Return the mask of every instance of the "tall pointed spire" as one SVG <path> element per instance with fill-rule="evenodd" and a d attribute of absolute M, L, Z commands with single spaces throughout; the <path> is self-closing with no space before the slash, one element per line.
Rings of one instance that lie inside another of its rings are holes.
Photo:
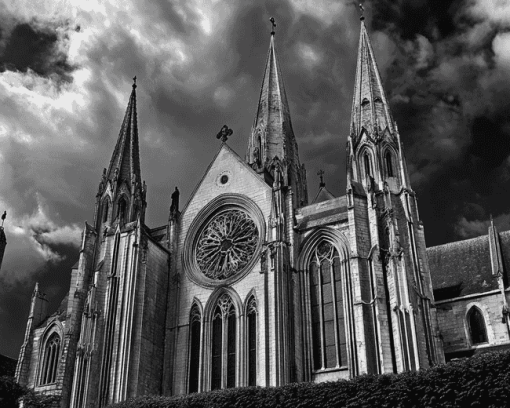
<path fill-rule="evenodd" d="M 107 173 L 107 179 L 112 179 L 116 178 L 120 180 L 124 180 L 129 183 L 133 180 L 139 183 L 141 182 L 141 177 L 139 153 L 138 127 L 137 122 L 136 93 L 136 75 L 133 80 L 132 90 L 129 101 L 119 134 L 118 140 L 109 165 Z"/>
<path fill-rule="evenodd" d="M 253 125 L 248 147 L 248 153 L 247 162 L 252 163 L 257 162 L 262 165 L 276 157 L 280 159 L 297 160 L 297 146 L 292 127 L 289 108 L 282 76 L 276 53 L 274 40 L 275 36 L 275 26 L 274 19 L 271 19 L 272 27 L 270 41 L 257 111 Z"/>
<path fill-rule="evenodd" d="M 299 162 L 298 149 L 292 126 L 289 107 L 282 75 L 275 48 L 275 32 L 276 24 L 274 18 L 271 18 L 271 30 L 270 41 L 258 105 L 249 140 L 246 161 L 257 171 L 271 171 L 275 158 L 279 159 L 283 166 L 283 181 L 286 186 L 291 178 L 291 184 L 300 182 L 300 186 L 294 185 L 300 201 L 306 202 L 305 181 L 305 173 Z"/>
<path fill-rule="evenodd" d="M 368 136 L 375 140 L 382 138 L 386 129 L 393 135 L 395 131 L 394 125 L 386 96 L 384 90 L 371 43 L 368 35 L 363 16 L 361 18 L 361 28 L 358 52 L 356 73 L 351 118 L 351 135 L 356 145 L 359 140 L 363 129 L 367 132 Z"/>
<path fill-rule="evenodd" d="M 121 127 L 117 141 L 108 169 L 104 169 L 96 200 L 95 224 L 97 228 L 102 224 L 112 225 L 116 222 L 124 223 L 137 220 L 139 215 L 144 222 L 146 188 L 145 183 L 142 184 L 140 165 L 136 97 L 136 76 L 135 76 L 129 101 Z"/>

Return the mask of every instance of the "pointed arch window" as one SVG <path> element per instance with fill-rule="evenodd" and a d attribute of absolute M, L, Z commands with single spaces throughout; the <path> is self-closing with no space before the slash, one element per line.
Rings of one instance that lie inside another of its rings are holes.
<path fill-rule="evenodd" d="M 394 177 L 393 165 L 392 156 L 391 152 L 388 149 L 385 154 L 385 161 L 387 176 L 390 177 Z"/>
<path fill-rule="evenodd" d="M 341 263 L 337 249 L 330 243 L 324 240 L 317 246 L 312 255 L 309 266 L 310 283 L 312 351 L 313 370 L 321 370 L 345 366 L 347 361 L 347 354 L 344 315 L 344 304 L 341 274 Z"/>
<path fill-rule="evenodd" d="M 198 306 L 194 304 L 191 309 L 190 316 L 190 335 L 189 366 L 188 393 L 198 392 L 199 388 L 200 347 L 201 333 L 201 314 Z"/>
<path fill-rule="evenodd" d="M 471 340 L 471 344 L 475 345 L 488 342 L 485 320 L 481 312 L 477 307 L 473 306 L 468 314 L 468 324 Z"/>
<path fill-rule="evenodd" d="M 248 302 L 247 313 L 247 338 L 248 354 L 247 352 L 248 360 L 248 386 L 256 386 L 257 364 L 257 306 L 255 298 L 252 296 Z"/>
<path fill-rule="evenodd" d="M 367 178 L 370 176 L 372 176 L 371 163 L 370 156 L 368 152 L 366 150 L 364 154 L 363 153 L 363 158 L 365 177 Z"/>
<path fill-rule="evenodd" d="M 119 220 L 124 221 L 126 220 L 127 208 L 127 202 L 125 198 L 123 197 L 121 197 L 118 202 L 118 208 L 117 212 L 119 219 Z"/>
<path fill-rule="evenodd" d="M 107 199 L 105 200 L 104 200 L 102 208 L 102 219 L 103 223 L 107 222 L 108 221 L 109 211 L 109 200 Z"/>
<path fill-rule="evenodd" d="M 235 308 L 229 295 L 223 294 L 219 299 L 213 313 L 212 322 L 212 343 L 211 380 L 211 390 L 217 389 L 235 387 L 236 373 L 236 319 Z"/>
<path fill-rule="evenodd" d="M 53 333 L 48 339 L 45 345 L 44 349 L 44 353 L 43 362 L 40 380 L 40 385 L 50 384 L 55 382 L 57 373 L 58 365 L 60 357 L 60 349 L 61 341 L 60 337 L 57 333 Z"/>

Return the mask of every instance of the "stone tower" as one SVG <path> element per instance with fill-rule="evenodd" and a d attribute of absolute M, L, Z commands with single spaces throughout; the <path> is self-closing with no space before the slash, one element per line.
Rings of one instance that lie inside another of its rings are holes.
<path fill-rule="evenodd" d="M 430 274 L 427 260 L 423 226 L 419 218 L 416 194 L 411 188 L 399 132 L 396 124 L 393 120 L 364 21 L 362 17 L 351 119 L 351 126 L 347 144 L 347 179 L 349 218 L 351 225 L 351 244 L 355 254 L 352 263 L 353 273 L 359 273 L 360 291 L 372 296 L 373 304 L 357 306 L 360 319 L 357 324 L 360 331 L 366 333 L 366 372 L 397 372 L 427 367 L 443 360 L 439 343 L 437 326 Z"/>

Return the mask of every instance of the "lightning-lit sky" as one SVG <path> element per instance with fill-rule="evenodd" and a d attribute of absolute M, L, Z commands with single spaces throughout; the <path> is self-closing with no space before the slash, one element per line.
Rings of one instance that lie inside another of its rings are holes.
<path fill-rule="evenodd" d="M 276 42 L 301 160 L 307 166 L 309 193 L 312 199 L 318 188 L 317 170 L 324 169 L 327 188 L 337 195 L 345 194 L 345 143 L 348 134 L 360 21 L 357 2 L 325 0 L 153 0 L 149 1 L 55 0 L 0 0 L 0 211 L 7 210 L 5 229 L 8 242 L 0 275 L 0 353 L 16 358 L 23 339 L 31 293 L 37 280 L 50 301 L 50 312 L 54 311 L 69 288 L 70 268 L 77 261 L 80 236 L 85 220 L 93 221 L 95 196 L 103 167 L 108 165 L 128 101 L 133 76 L 137 75 L 138 112 L 142 174 L 148 185 L 147 225 L 154 228 L 167 221 L 171 193 L 177 185 L 185 203 L 220 146 L 215 135 L 224 123 L 235 131 L 228 144 L 243 157 L 256 110 L 270 34 L 269 17 L 277 19 Z M 507 0 L 376 0 L 364 2 L 366 21 L 390 103 L 402 137 L 413 188 L 417 193 L 428 246 L 485 234 L 491 213 L 500 230 L 510 229 L 510 4 Z"/>

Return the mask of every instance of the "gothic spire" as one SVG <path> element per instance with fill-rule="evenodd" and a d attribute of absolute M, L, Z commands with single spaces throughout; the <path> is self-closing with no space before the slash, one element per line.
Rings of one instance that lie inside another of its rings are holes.
<path fill-rule="evenodd" d="M 141 178 L 137 118 L 136 101 L 136 76 L 135 76 L 129 101 L 116 145 L 106 175 L 108 180 L 114 180 L 125 181 L 130 184 L 134 181 L 140 184 Z"/>
<path fill-rule="evenodd" d="M 257 111 L 254 121 L 248 146 L 247 162 L 260 168 L 270 162 L 276 157 L 298 164 L 299 162 L 296 142 L 292 127 L 289 108 L 282 76 L 276 53 L 274 41 L 276 22 L 271 17 L 271 32 L 270 41 Z"/>
<path fill-rule="evenodd" d="M 351 119 L 351 128 L 350 133 L 356 145 L 363 128 L 373 140 L 382 137 L 387 128 L 392 136 L 395 130 L 393 121 L 386 96 L 384 90 L 371 43 L 368 35 L 363 16 L 360 18 L 361 26 L 353 100 Z"/>

